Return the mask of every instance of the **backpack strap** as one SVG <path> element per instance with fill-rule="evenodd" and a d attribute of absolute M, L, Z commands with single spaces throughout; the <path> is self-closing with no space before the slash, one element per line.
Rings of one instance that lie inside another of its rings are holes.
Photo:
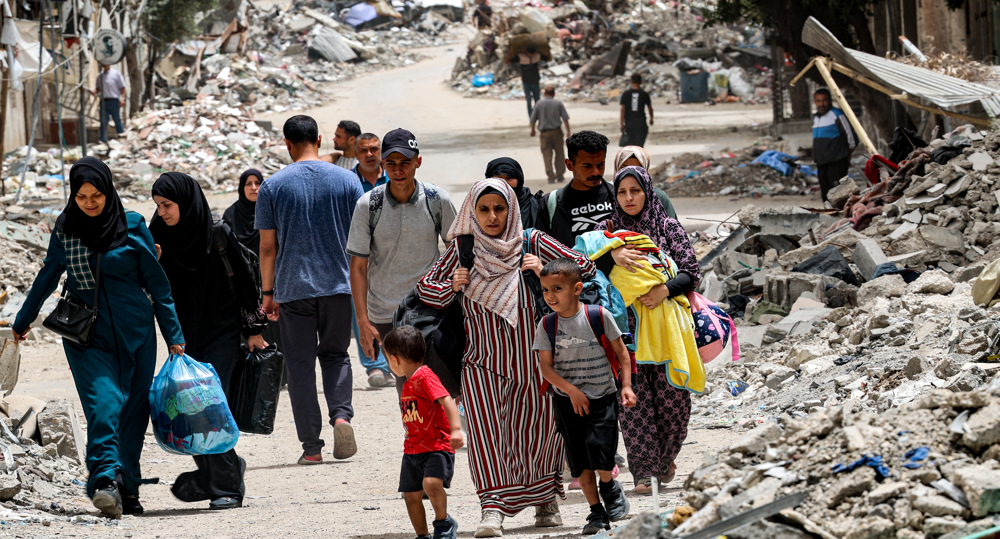
<path fill-rule="evenodd" d="M 620 364 L 617 358 L 617 354 L 606 334 L 603 319 L 603 307 L 599 305 L 584 304 L 584 306 L 589 324 L 594 334 L 598 339 L 604 349 L 616 379 L 619 376 L 621 368 Z"/>
<path fill-rule="evenodd" d="M 555 191 L 549 193 L 546 200 L 547 208 L 549 219 L 549 226 L 551 230 L 552 225 L 552 221 L 554 217 L 560 196 L 564 188 L 560 188 Z"/>
<path fill-rule="evenodd" d="M 431 185 L 418 182 L 424 189 L 425 202 L 428 210 L 435 224 L 435 232 L 436 236 L 440 236 L 442 229 L 442 207 L 440 195 L 436 189 Z"/>
<path fill-rule="evenodd" d="M 213 242 L 224 266 L 227 275 L 227 279 L 232 293 L 236 298 L 236 288 L 234 282 L 234 272 L 231 264 L 228 258 L 227 249 L 228 240 L 226 231 L 223 222 L 219 221 L 213 221 Z"/>
<path fill-rule="evenodd" d="M 374 233 L 378 222 L 380 218 L 385 195 L 385 186 L 379 186 L 369 191 L 369 221 L 370 237 L 374 238 Z"/>
<path fill-rule="evenodd" d="M 542 324 L 550 343 L 552 349 L 553 357 L 555 354 L 555 340 L 558 317 L 558 313 L 550 313 L 542 317 Z M 544 395 L 547 393 L 551 385 L 544 377 L 540 386 L 540 394 Z"/>
<path fill-rule="evenodd" d="M 458 248 L 459 262 L 461 266 L 471 270 L 474 264 L 475 256 L 473 248 L 474 248 L 474 236 L 470 234 L 457 236 L 455 239 Z"/>

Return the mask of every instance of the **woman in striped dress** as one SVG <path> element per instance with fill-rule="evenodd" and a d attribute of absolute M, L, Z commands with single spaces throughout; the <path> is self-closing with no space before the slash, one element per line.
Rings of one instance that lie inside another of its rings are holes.
<path fill-rule="evenodd" d="M 550 396 L 540 393 L 541 377 L 537 356 L 532 351 L 535 303 L 522 278 L 522 270 L 540 271 L 543 265 L 557 258 L 568 257 L 578 262 L 586 278 L 593 278 L 597 269 L 588 259 L 541 232 L 533 231 L 524 239 L 516 194 L 504 180 L 494 178 L 477 182 L 467 196 L 447 237 L 452 242 L 434 267 L 418 284 L 419 295 L 426 304 L 444 308 L 458 298 L 463 308 L 468 339 L 463 359 L 462 398 L 468 423 L 470 471 L 482 504 L 482 520 L 474 537 L 502 537 L 502 520 L 528 507 L 536 506 L 536 526 L 561 526 L 555 495 L 562 496 L 563 443 L 556 430 Z M 475 262 L 471 271 L 461 267 L 455 238 L 462 235 L 473 235 Z"/>

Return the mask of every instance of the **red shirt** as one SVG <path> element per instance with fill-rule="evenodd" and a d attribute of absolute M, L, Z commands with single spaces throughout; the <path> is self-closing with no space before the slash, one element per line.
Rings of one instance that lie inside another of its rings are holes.
<path fill-rule="evenodd" d="M 451 429 L 443 405 L 435 401 L 441 398 L 450 396 L 449 392 L 445 389 L 436 374 L 424 364 L 403 385 L 400 406 L 406 430 L 404 454 L 417 454 L 438 451 L 454 452 L 450 443 Z"/>

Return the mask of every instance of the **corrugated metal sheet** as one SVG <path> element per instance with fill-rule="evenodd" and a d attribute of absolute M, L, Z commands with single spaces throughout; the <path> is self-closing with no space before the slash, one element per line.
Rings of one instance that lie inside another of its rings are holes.
<path fill-rule="evenodd" d="M 920 98 L 943 109 L 950 110 L 966 105 L 978 103 L 984 112 L 992 118 L 1000 117 L 1000 91 L 986 86 L 969 82 L 915 66 L 904 64 L 845 47 L 832 33 L 814 18 L 810 17 L 803 28 L 802 37 L 803 42 L 829 55 L 837 62 L 851 68 L 859 73 L 896 91 Z"/>

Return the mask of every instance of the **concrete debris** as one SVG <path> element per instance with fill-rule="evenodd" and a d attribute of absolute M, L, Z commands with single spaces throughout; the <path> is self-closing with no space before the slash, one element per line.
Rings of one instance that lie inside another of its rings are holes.
<path fill-rule="evenodd" d="M 125 134 L 104 144 L 91 138 L 87 153 L 98 156 L 111 167 L 120 195 L 145 201 L 152 183 L 163 171 L 182 171 L 195 177 L 209 191 L 233 191 L 240 172 L 254 166 L 269 174 L 278 170 L 288 159 L 278 130 L 268 122 L 256 120 L 255 114 L 301 110 L 321 104 L 328 98 L 318 85 L 351 78 L 365 73 L 410 65 L 422 58 L 416 49 L 443 45 L 456 38 L 421 28 L 423 17 L 440 17 L 427 10 L 390 25 L 358 30 L 323 13 L 297 4 L 283 12 L 279 7 L 266 11 L 248 6 L 243 24 L 212 26 L 201 38 L 177 44 L 156 64 L 154 82 L 158 95 L 142 113 L 128 121 Z M 64 162 L 60 162 L 58 148 L 43 152 L 23 147 L 4 156 L 2 175 L 6 196 L 0 197 L 0 218 L 39 221 L 39 211 L 25 210 L 25 203 L 48 205 L 41 213 L 58 213 L 63 205 L 63 181 L 71 165 L 83 156 L 80 146 L 64 149 Z M 13 194 L 23 181 L 24 185 L 17 207 L 13 205 Z"/>
<path fill-rule="evenodd" d="M 699 513 L 706 512 L 701 522 L 685 522 L 683 533 L 694 533 L 716 519 L 729 517 L 722 508 L 740 499 L 759 504 L 803 490 L 810 492 L 807 500 L 795 509 L 798 519 L 783 513 L 754 525 L 764 531 L 774 524 L 792 528 L 780 532 L 790 537 L 870 538 L 929 537 L 963 537 L 992 526 L 993 518 L 983 518 L 1000 512 L 1000 465 L 995 457 L 1000 454 L 999 438 L 993 436 L 1000 413 L 1000 376 L 979 384 L 973 390 L 939 389 L 919 396 L 913 402 L 882 411 L 870 408 L 863 397 L 839 399 L 831 395 L 832 404 L 808 414 L 793 407 L 770 411 L 766 420 L 718 455 L 706 454 L 704 463 L 689 478 L 684 487 L 706 496 L 687 496 Z M 979 433 L 974 443 L 948 429 L 954 418 L 970 408 L 972 419 L 981 415 L 984 419 L 968 427 Z M 667 530 L 637 537 L 675 537 L 680 530 Z M 872 377 L 866 387 L 886 385 Z M 781 468 L 778 480 L 766 473 Z M 871 374 L 876 364 L 868 361 L 867 373 Z M 744 528 L 740 533 L 763 537 Z"/>
<path fill-rule="evenodd" d="M 517 62 L 518 54 L 533 48 L 544 58 L 540 67 L 542 85 L 553 85 L 561 89 L 560 99 L 616 104 L 621 93 L 629 87 L 628 77 L 635 72 L 643 75 L 644 87 L 654 99 L 664 99 L 668 102 L 731 102 L 760 103 L 770 101 L 770 52 L 760 29 L 746 26 L 705 26 L 704 12 L 710 7 L 700 2 L 646 2 L 615 0 L 592 10 L 597 4 L 577 0 L 554 7 L 499 8 L 493 27 L 482 29 L 470 41 L 465 56 L 458 58 L 452 74 L 452 85 L 457 90 L 470 95 L 504 99 L 525 99 Z M 491 77 L 486 85 L 473 79 L 483 76 Z"/>
<path fill-rule="evenodd" d="M 783 153 L 785 143 L 769 136 L 759 138 L 749 147 L 732 151 L 728 150 L 716 154 L 695 152 L 682 154 L 652 167 L 650 173 L 655 185 L 673 197 L 700 197 L 707 196 L 746 197 L 757 198 L 776 195 L 806 195 L 819 190 L 819 184 L 813 168 L 800 166 L 808 160 L 800 158 L 798 163 L 793 156 Z M 755 160 L 768 151 L 779 153 L 774 155 L 780 163 L 791 162 L 786 166 L 778 165 L 782 170 Z"/>
<path fill-rule="evenodd" d="M 37 422 L 42 444 L 45 445 L 54 444 L 58 451 L 58 454 L 67 456 L 81 464 L 85 462 L 86 439 L 80 426 L 75 406 L 71 401 L 63 400 L 54 400 L 46 403 L 45 407 L 38 415 Z"/>

